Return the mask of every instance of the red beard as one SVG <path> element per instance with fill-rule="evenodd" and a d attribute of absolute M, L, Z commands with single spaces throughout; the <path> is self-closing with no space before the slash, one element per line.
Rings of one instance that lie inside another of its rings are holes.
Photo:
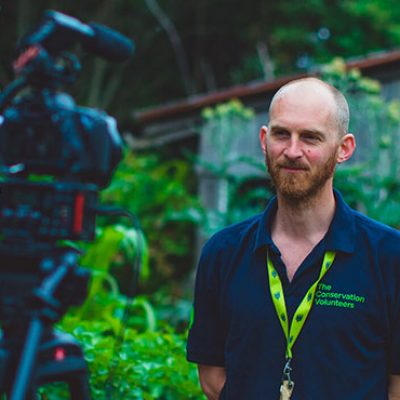
<path fill-rule="evenodd" d="M 268 152 L 266 155 L 266 164 L 272 180 L 278 192 L 289 200 L 302 201 L 308 200 L 314 197 L 322 188 L 329 179 L 333 176 L 336 165 L 336 151 L 329 158 L 324 165 L 310 167 L 299 162 L 287 161 L 279 163 L 270 159 Z M 300 171 L 291 173 L 284 170 L 285 166 L 287 168 L 297 168 L 302 170 Z"/>

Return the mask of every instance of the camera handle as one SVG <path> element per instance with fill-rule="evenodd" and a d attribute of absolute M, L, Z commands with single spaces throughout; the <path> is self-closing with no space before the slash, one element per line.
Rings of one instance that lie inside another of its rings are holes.
<path fill-rule="evenodd" d="M 71 251 L 67 251 L 62 257 L 61 261 L 47 277 L 43 281 L 40 287 L 34 291 L 34 301 L 36 302 L 37 310 L 34 316 L 30 319 L 24 344 L 20 353 L 20 359 L 17 366 L 11 390 L 10 400 L 26 400 L 28 395 L 32 392 L 32 386 L 36 386 L 33 377 L 38 377 L 35 373 L 36 362 L 44 332 L 46 332 L 46 327 L 59 319 L 63 312 L 62 304 L 55 298 L 55 293 L 60 289 L 76 267 L 77 254 Z M 68 345 L 64 340 L 55 341 L 52 347 L 56 350 L 60 350 L 64 353 L 66 351 L 75 353 L 75 364 L 69 366 L 69 371 L 70 379 L 69 383 L 73 400 L 89 400 L 90 398 L 85 365 L 82 354 L 77 344 L 70 342 Z M 48 377 L 44 376 L 45 380 L 50 381 Z M 57 377 L 53 370 L 54 378 Z M 60 373 L 61 378 L 64 375 Z"/>

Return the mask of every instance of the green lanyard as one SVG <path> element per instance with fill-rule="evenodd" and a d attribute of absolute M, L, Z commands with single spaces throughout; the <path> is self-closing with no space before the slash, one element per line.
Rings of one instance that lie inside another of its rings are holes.
<path fill-rule="evenodd" d="M 281 280 L 268 255 L 267 254 L 267 259 L 270 293 L 287 342 L 286 356 L 289 361 L 292 357 L 292 348 L 299 335 L 311 309 L 315 295 L 317 287 L 319 283 L 331 266 L 335 257 L 335 252 L 327 251 L 324 256 L 319 277 L 317 281 L 310 287 L 305 296 L 296 310 L 289 328 L 289 321 L 284 296 Z"/>

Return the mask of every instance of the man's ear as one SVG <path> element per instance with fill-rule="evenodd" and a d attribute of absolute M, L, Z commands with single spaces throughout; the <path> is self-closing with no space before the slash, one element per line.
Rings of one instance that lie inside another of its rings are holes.
<path fill-rule="evenodd" d="M 260 130 L 259 137 L 262 150 L 265 155 L 266 153 L 266 140 L 268 129 L 266 126 L 262 126 Z"/>
<path fill-rule="evenodd" d="M 350 159 L 356 147 L 356 143 L 354 135 L 350 133 L 348 133 L 341 138 L 341 141 L 338 152 L 337 161 L 338 163 L 342 163 Z"/>

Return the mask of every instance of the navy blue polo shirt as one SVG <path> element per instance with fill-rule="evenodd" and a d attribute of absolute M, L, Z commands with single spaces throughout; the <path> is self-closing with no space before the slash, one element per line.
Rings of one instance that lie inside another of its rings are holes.
<path fill-rule="evenodd" d="M 264 213 L 224 229 L 213 236 L 204 246 L 197 271 L 194 305 L 194 320 L 188 336 L 187 359 L 195 363 L 226 367 L 227 378 L 221 398 L 232 400 L 278 399 L 281 379 L 285 358 L 286 342 L 270 295 L 266 262 L 268 250 L 282 281 L 289 317 L 291 317 L 312 284 L 317 280 L 325 250 L 336 251 L 335 261 L 318 286 L 313 307 L 293 348 L 292 377 L 295 383 L 293 400 L 387 400 L 388 374 L 400 374 L 400 235 L 398 231 L 372 220 L 350 208 L 335 190 L 336 212 L 327 234 L 305 259 L 289 283 L 280 254 L 270 235 L 270 226 L 277 207 L 276 198 L 270 202 Z"/>

